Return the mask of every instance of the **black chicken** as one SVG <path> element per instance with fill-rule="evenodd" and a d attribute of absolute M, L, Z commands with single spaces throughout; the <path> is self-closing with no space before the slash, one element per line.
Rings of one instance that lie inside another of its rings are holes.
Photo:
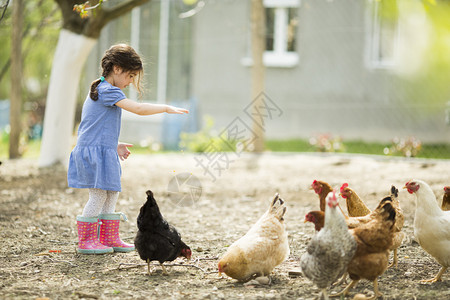
<path fill-rule="evenodd" d="M 170 225 L 164 218 L 161 213 L 151 190 L 146 191 L 147 197 L 147 201 L 141 208 L 137 220 L 138 231 L 134 241 L 136 249 L 141 259 L 146 261 L 148 265 L 148 272 L 150 275 L 150 262 L 156 260 L 160 262 L 164 274 L 168 274 L 163 264 L 165 261 L 172 261 L 179 257 L 184 257 L 190 260 L 191 254 L 191 249 L 181 239 L 181 237 L 174 226 Z"/>

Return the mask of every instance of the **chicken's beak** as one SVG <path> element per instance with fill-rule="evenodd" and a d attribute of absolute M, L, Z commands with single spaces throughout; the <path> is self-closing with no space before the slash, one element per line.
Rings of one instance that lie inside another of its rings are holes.
<path fill-rule="evenodd" d="M 403 188 L 404 189 L 408 188 L 407 187 L 406 184 Z"/>
<path fill-rule="evenodd" d="M 308 221 L 305 217 L 304 223 L 307 223 Z"/>

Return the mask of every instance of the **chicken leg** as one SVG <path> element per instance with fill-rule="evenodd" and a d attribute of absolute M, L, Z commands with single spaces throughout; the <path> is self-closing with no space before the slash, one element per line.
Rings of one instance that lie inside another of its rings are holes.
<path fill-rule="evenodd" d="M 164 263 L 160 263 L 163 273 L 163 275 L 169 275 L 168 271 L 167 270 L 163 264 Z"/>
<path fill-rule="evenodd" d="M 370 297 L 368 297 L 363 294 L 356 294 L 353 299 L 354 300 L 371 300 L 376 299 L 381 296 L 382 296 L 382 293 L 379 292 L 377 279 L 376 278 L 373 282 L 374 290 L 374 295 Z"/>
<path fill-rule="evenodd" d="M 330 295 L 330 297 L 340 297 L 342 295 L 345 297 L 351 288 L 352 288 L 357 284 L 359 280 L 352 280 L 352 281 L 345 289 L 340 292 L 336 294 Z"/>
<path fill-rule="evenodd" d="M 325 288 L 321 290 L 322 295 L 324 300 L 329 300 L 327 289 L 328 288 Z M 319 297 L 319 299 L 322 299 L 322 297 Z"/>
<path fill-rule="evenodd" d="M 378 282 L 376 278 L 373 282 L 374 290 L 374 294 L 373 298 L 370 299 L 375 299 L 381 296 L 383 296 L 381 292 L 379 291 L 378 286 Z"/>
<path fill-rule="evenodd" d="M 152 275 L 152 272 L 150 267 L 150 263 L 151 263 L 150 259 L 147 259 L 147 261 L 148 269 L 147 267 L 148 271 L 147 274 L 150 275 Z"/>
<path fill-rule="evenodd" d="M 389 268 L 393 266 L 396 268 L 398 265 L 398 250 L 397 248 L 393 250 L 393 261 L 390 265 L 389 264 L 387 268 Z"/>
<path fill-rule="evenodd" d="M 419 282 L 424 283 L 433 283 L 441 280 L 441 278 L 443 274 L 447 269 L 447 267 L 442 267 L 438 273 L 434 278 L 426 280 L 422 280 Z"/>
<path fill-rule="evenodd" d="M 332 284 L 332 286 L 338 286 L 342 284 L 343 283 L 347 284 L 348 273 L 345 273 L 338 281 Z"/>

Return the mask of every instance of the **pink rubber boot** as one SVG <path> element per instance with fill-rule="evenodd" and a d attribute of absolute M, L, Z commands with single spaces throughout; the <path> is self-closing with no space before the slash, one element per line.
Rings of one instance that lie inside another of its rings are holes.
<path fill-rule="evenodd" d="M 99 254 L 112 253 L 114 248 L 103 245 L 100 242 L 97 235 L 98 231 L 98 217 L 87 217 L 77 216 L 77 220 L 78 238 L 79 239 L 77 251 L 78 253 L 87 254 Z"/>
<path fill-rule="evenodd" d="M 135 250 L 135 246 L 133 244 L 129 244 L 122 241 L 119 236 L 119 229 L 120 217 L 123 216 L 125 221 L 127 221 L 126 216 L 122 213 L 114 213 L 110 214 L 99 214 L 99 220 L 101 224 L 100 226 L 99 237 L 100 243 L 106 246 L 112 247 L 115 252 L 130 252 Z"/>

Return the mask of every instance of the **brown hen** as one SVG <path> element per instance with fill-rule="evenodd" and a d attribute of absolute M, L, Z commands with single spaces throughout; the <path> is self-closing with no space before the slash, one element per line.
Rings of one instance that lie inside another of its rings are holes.
<path fill-rule="evenodd" d="M 319 201 L 320 209 L 321 211 L 325 212 L 326 202 L 326 198 L 328 194 L 332 191 L 332 187 L 327 183 L 323 181 L 314 180 L 312 184 L 311 183 L 311 187 L 314 191 L 319 197 Z"/>
<path fill-rule="evenodd" d="M 398 189 L 392 185 L 390 193 L 392 200 L 392 205 L 394 206 L 397 215 L 396 220 L 393 238 L 393 242 L 390 248 L 394 253 L 393 262 L 389 266 L 389 267 L 393 266 L 397 267 L 398 263 L 398 250 L 405 236 L 405 234 L 402 230 L 404 223 L 404 215 L 399 203 L 398 198 Z M 379 205 L 373 212 L 365 216 L 359 217 L 350 217 L 346 219 L 349 229 L 356 228 L 371 221 L 378 213 Z"/>
<path fill-rule="evenodd" d="M 345 183 L 341 186 L 340 191 L 341 195 L 345 200 L 346 198 L 347 209 L 349 217 L 358 217 L 365 216 L 371 213 L 371 211 L 365 204 L 354 190 L 348 187 L 348 183 Z"/>
<path fill-rule="evenodd" d="M 304 223 L 309 222 L 310 222 L 314 224 L 315 225 L 315 229 L 316 231 L 320 231 L 324 226 L 325 220 L 325 213 L 322 211 L 311 211 L 306 214 Z"/>
<path fill-rule="evenodd" d="M 367 299 L 375 299 L 381 295 L 378 288 L 377 278 L 384 273 L 388 266 L 389 254 L 389 250 L 393 242 L 394 228 L 396 216 L 396 211 L 390 195 L 382 199 L 376 210 L 372 213 L 373 219 L 366 223 L 362 224 L 358 227 L 350 230 L 357 243 L 357 249 L 353 258 L 350 262 L 347 269 L 349 276 L 353 281 L 341 292 L 331 297 L 346 295 L 351 288 L 357 284 L 360 279 L 365 279 L 373 281 L 374 289 L 374 296 L 364 298 Z"/>

